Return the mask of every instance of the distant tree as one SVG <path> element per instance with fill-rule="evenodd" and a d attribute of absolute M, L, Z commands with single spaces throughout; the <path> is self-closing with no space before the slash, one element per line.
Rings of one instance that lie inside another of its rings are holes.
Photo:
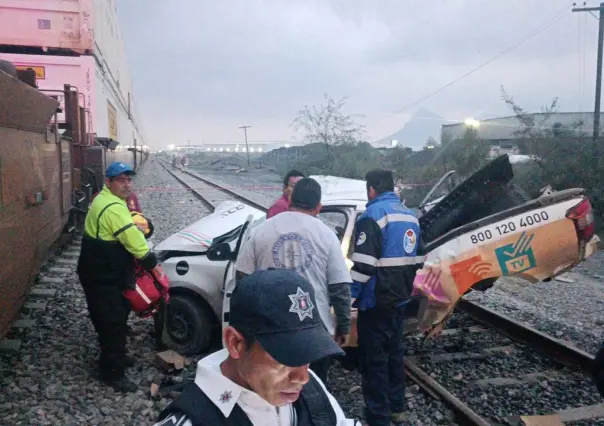
<path fill-rule="evenodd" d="M 453 140 L 444 147 L 440 153 L 441 160 L 445 165 L 445 170 L 455 169 L 460 176 L 467 176 L 476 171 L 487 163 L 490 148 L 488 143 L 480 139 L 476 128 L 468 127 L 463 138 Z"/>
<path fill-rule="evenodd" d="M 331 147 L 348 143 L 355 143 L 359 141 L 362 135 L 364 130 L 363 126 L 357 123 L 352 115 L 348 115 L 342 112 L 347 99 L 343 98 L 337 101 L 325 94 L 325 104 L 320 106 L 306 106 L 300 110 L 291 125 L 295 131 L 303 130 L 305 134 L 304 137 L 305 141 L 311 143 L 316 142 L 324 145 L 327 153 L 329 153 Z"/>
<path fill-rule="evenodd" d="M 602 186 L 602 176 L 604 176 L 604 161 L 602 141 L 593 141 L 589 138 L 584 138 L 576 129 L 582 126 L 583 122 L 576 122 L 568 126 L 564 126 L 560 123 L 555 123 L 548 129 L 540 129 L 524 110 L 511 97 L 507 97 L 503 100 L 511 107 L 523 128 L 519 129 L 519 134 L 524 136 L 530 148 L 529 153 L 533 154 L 533 162 L 515 167 L 515 181 L 534 196 L 538 195 L 540 189 L 548 185 L 560 190 L 575 187 L 581 187 L 586 190 L 598 217 L 596 221 L 597 226 L 601 227 L 604 220 L 604 190 Z M 554 100 L 549 106 L 542 109 L 548 116 L 552 113 L 556 105 Z"/>

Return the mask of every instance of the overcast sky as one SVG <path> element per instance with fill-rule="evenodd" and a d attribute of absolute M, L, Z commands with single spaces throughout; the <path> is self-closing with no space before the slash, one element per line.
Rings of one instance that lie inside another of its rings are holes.
<path fill-rule="evenodd" d="M 161 1 L 128 0 L 119 2 L 118 8 L 138 101 L 138 108 L 149 144 L 157 147 L 171 143 L 178 144 L 243 140 L 239 125 L 250 125 L 249 138 L 253 141 L 291 140 L 296 136 L 289 125 L 303 105 L 321 104 L 325 92 L 336 98 L 348 96 L 347 113 L 362 114 L 368 140 L 377 140 L 399 129 L 422 106 L 453 122 L 488 114 L 509 114 L 499 95 L 501 84 L 527 109 L 538 110 L 555 96 L 560 97 L 560 109 L 566 111 L 593 110 L 597 21 L 587 13 L 571 13 L 572 0 L 188 0 Z M 414 106 L 404 108 L 449 83 L 518 42 L 548 22 L 549 26 L 506 54 L 436 95 Z M 598 5 L 592 0 L 587 5 Z"/>

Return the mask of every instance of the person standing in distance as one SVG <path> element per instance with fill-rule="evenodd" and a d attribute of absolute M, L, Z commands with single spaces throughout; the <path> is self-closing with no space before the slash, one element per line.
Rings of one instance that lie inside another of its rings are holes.
<path fill-rule="evenodd" d="M 302 173 L 296 170 L 291 170 L 285 175 L 283 182 L 283 194 L 269 209 L 267 215 L 267 219 L 268 219 L 280 213 L 282 213 L 288 210 L 289 206 L 290 197 L 292 193 L 294 187 L 299 180 L 305 177 Z"/>
<path fill-rule="evenodd" d="M 90 317 L 99 338 L 100 348 L 99 374 L 101 380 L 118 390 L 126 392 L 133 392 L 137 390 L 137 386 L 125 376 L 125 367 L 133 365 L 134 360 L 126 355 L 127 331 L 127 324 L 130 308 L 127 301 L 122 295 L 122 290 L 135 287 L 134 258 L 138 259 L 139 263 L 147 270 L 153 270 L 157 265 L 156 257 L 149 249 L 145 237 L 135 224 L 126 203 L 132 191 L 132 176 L 136 173 L 128 164 L 116 162 L 107 167 L 105 185 L 92 202 L 86 217 L 81 249 L 77 267 L 77 272 L 86 297 Z"/>
<path fill-rule="evenodd" d="M 297 182 L 291 196 L 289 211 L 280 214 L 268 220 L 253 231 L 238 257 L 235 267 L 238 277 L 251 274 L 257 270 L 271 268 L 294 270 L 310 282 L 315 292 L 318 311 L 328 331 L 341 346 L 347 342 L 350 329 L 351 303 L 350 286 L 352 281 L 338 238 L 334 232 L 317 217 L 321 209 L 321 187 L 313 178 L 303 178 Z M 310 367 L 325 384 L 330 364 L 329 357 L 317 361 Z M 337 322 L 334 326 L 330 305 L 334 308 Z"/>
<path fill-rule="evenodd" d="M 309 368 L 309 364 L 317 359 L 343 353 L 324 328 L 319 315 L 313 287 L 303 278 L 290 270 L 269 270 L 256 272 L 238 281 L 230 299 L 231 306 L 229 324 L 222 332 L 225 348 L 200 360 L 194 382 L 186 387 L 181 395 L 161 412 L 156 426 L 217 426 L 221 425 L 264 426 L 355 426 L 357 422 L 346 418 L 340 406 L 324 385 Z"/>
<path fill-rule="evenodd" d="M 403 313 L 405 305 L 411 295 L 415 274 L 424 261 L 418 254 L 418 244 L 420 237 L 419 223 L 414 213 L 403 205 L 395 192 L 392 171 L 376 169 L 365 174 L 368 200 L 365 211 L 356 223 L 354 252 L 351 259 L 354 263 L 351 272 L 353 282 L 352 297 L 356 299 L 353 306 L 358 308 L 357 326 L 359 354 L 359 369 L 362 376 L 362 389 L 365 402 L 365 418 L 369 426 L 390 426 L 391 422 L 399 426 L 406 418 L 406 410 L 403 359 Z"/>

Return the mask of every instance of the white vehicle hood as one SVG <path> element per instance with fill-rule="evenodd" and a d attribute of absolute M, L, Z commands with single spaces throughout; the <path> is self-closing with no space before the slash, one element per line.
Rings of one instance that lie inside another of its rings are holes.
<path fill-rule="evenodd" d="M 164 251 L 171 250 L 204 253 L 209 248 L 214 238 L 225 234 L 243 224 L 250 213 L 255 221 L 264 217 L 266 213 L 238 201 L 224 201 L 216 207 L 215 211 L 174 234 L 169 237 L 154 247 L 154 251 Z"/>

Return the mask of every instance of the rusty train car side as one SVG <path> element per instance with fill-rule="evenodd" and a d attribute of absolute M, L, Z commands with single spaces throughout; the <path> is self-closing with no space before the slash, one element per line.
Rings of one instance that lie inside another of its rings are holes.
<path fill-rule="evenodd" d="M 23 304 L 40 266 L 55 245 L 83 226 L 83 221 L 93 194 L 102 188 L 105 168 L 108 162 L 123 161 L 140 167 L 149 155 L 141 150 L 114 152 L 118 143 L 89 133 L 86 127 L 88 110 L 82 106 L 80 93 L 68 83 L 60 93 L 65 99 L 65 121 L 58 120 L 60 105 L 51 92 L 38 90 L 34 71 L 17 71 L 10 62 L 0 61 L 0 259 L 4 259 L 0 271 L 0 338 L 5 336 Z"/>
<path fill-rule="evenodd" d="M 4 335 L 11 321 L 19 310 L 37 271 L 39 265 L 67 222 L 71 207 L 71 153 L 69 143 L 57 138 L 49 128 L 49 124 L 58 107 L 58 102 L 6 73 L 0 71 L 0 258 L 4 259 L 0 272 L 0 335 Z"/>

